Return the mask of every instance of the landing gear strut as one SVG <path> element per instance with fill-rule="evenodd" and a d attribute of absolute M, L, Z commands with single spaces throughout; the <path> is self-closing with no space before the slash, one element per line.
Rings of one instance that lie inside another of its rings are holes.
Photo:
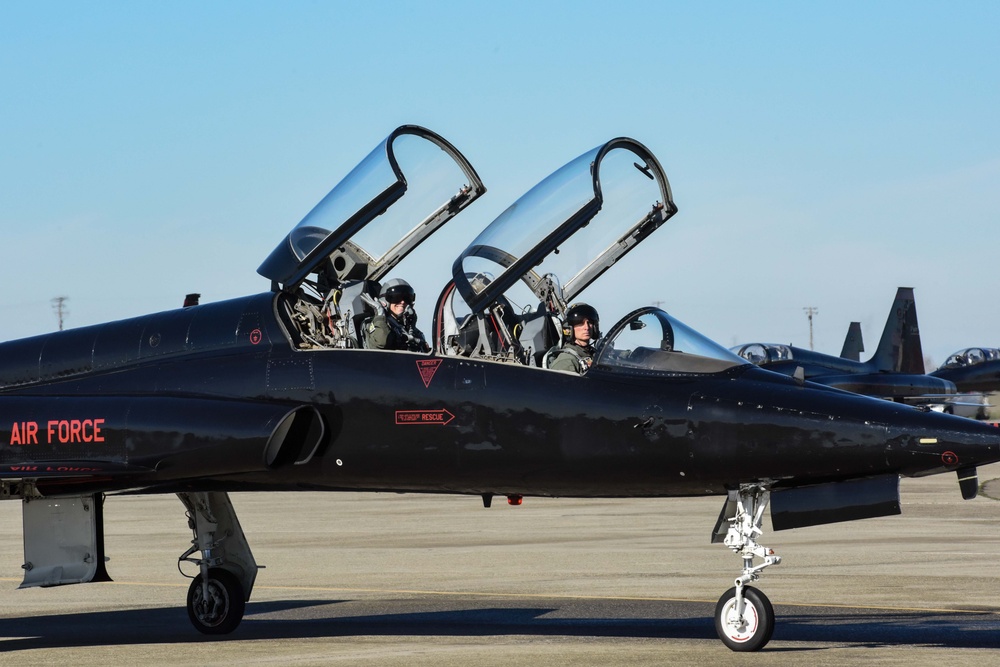
<path fill-rule="evenodd" d="M 774 551 L 757 543 L 756 539 L 762 532 L 763 515 L 769 501 L 769 487 L 765 484 L 744 484 L 736 491 L 731 491 L 713 535 L 713 542 L 721 542 L 743 558 L 743 572 L 735 581 L 735 586 L 721 596 L 715 610 L 715 623 L 718 636 L 730 650 L 744 652 L 760 650 L 770 639 L 774 629 L 774 612 L 771 603 L 761 591 L 746 585 L 758 580 L 762 570 L 781 561 Z M 723 538 L 720 530 L 727 522 L 728 527 Z M 754 565 L 754 558 L 763 559 L 760 564 Z"/>
<path fill-rule="evenodd" d="M 254 560 L 228 495 L 223 492 L 177 493 L 188 510 L 188 523 L 194 534 L 191 547 L 179 557 L 178 563 L 187 562 L 198 566 L 199 572 L 190 585 L 187 597 L 187 609 L 190 620 L 197 630 L 205 634 L 217 635 L 231 633 L 240 623 L 256 577 L 258 567 Z M 193 557 L 194 552 L 201 552 L 201 558 Z"/>

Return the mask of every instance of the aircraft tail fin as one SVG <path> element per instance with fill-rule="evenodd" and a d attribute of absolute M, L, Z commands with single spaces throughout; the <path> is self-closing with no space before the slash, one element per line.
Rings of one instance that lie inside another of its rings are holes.
<path fill-rule="evenodd" d="M 840 356 L 842 358 L 860 362 L 860 355 L 864 350 L 863 340 L 860 322 L 851 322 L 849 328 Z"/>
<path fill-rule="evenodd" d="M 874 364 L 879 371 L 924 374 L 925 371 L 914 297 L 912 288 L 899 287 L 877 349 L 870 362 Z"/>

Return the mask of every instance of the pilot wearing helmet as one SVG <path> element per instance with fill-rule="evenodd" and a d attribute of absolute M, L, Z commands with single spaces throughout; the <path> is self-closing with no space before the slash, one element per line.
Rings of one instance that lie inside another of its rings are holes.
<path fill-rule="evenodd" d="M 428 352 L 429 348 L 423 334 L 416 327 L 417 316 L 413 309 L 415 298 L 415 291 L 404 279 L 391 279 L 382 286 L 378 300 L 375 304 L 376 315 L 364 326 L 365 346 L 373 349 L 404 350 L 414 352 Z"/>
<path fill-rule="evenodd" d="M 578 303 L 571 306 L 567 311 L 562 331 L 562 346 L 549 351 L 547 355 L 547 368 L 555 370 L 572 371 L 582 375 L 591 367 L 595 351 L 593 344 L 600 337 L 599 324 L 599 316 L 595 308 L 585 303 Z"/>

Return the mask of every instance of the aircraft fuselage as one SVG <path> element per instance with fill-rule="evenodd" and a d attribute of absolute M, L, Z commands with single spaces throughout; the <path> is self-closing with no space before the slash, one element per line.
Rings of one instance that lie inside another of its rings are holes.
<path fill-rule="evenodd" d="M 742 482 L 767 479 L 777 488 L 892 473 L 919 475 L 971 467 L 999 459 L 1000 436 L 990 427 L 794 380 L 748 365 L 705 376 L 620 374 L 597 367 L 584 376 L 474 359 L 352 349 L 294 350 L 276 313 L 276 294 L 261 295 L 0 344 L 0 463 L 8 472 L 24 461 L 53 466 L 48 484 L 46 471 L 24 471 L 38 477 L 38 488 L 49 492 L 309 489 L 398 491 L 561 496 L 674 496 L 722 494 Z M 320 421 L 292 433 L 316 443 L 276 446 L 270 433 L 287 411 L 309 405 Z M 120 352 L 115 359 L 104 353 L 110 340 Z M 79 479 L 64 479 L 78 465 Z"/>

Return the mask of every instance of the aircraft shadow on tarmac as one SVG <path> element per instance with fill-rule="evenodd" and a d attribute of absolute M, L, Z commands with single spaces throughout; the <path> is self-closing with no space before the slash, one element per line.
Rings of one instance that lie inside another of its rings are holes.
<path fill-rule="evenodd" d="M 0 639 L 0 653 L 17 650 L 157 643 L 192 643 L 202 641 L 277 640 L 346 636 L 481 636 L 502 635 L 715 640 L 711 605 L 701 602 L 597 602 L 601 613 L 593 614 L 594 601 L 552 600 L 550 605 L 524 606 L 513 600 L 508 604 L 454 598 L 441 605 L 420 599 L 400 601 L 362 601 L 334 600 L 272 601 L 247 604 L 247 618 L 234 634 L 222 637 L 203 636 L 188 628 L 183 610 L 169 607 L 0 619 Z M 812 607 L 781 608 L 776 608 L 779 620 L 773 639 L 779 642 L 824 643 L 879 646 L 898 644 L 959 648 L 1000 648 L 1000 615 L 996 612 L 888 612 L 877 610 Z M 783 646 L 772 644 L 766 651 L 811 650 L 808 646 Z"/>
<path fill-rule="evenodd" d="M 788 610 L 776 605 L 776 613 L 778 620 L 772 641 L 847 643 L 855 645 L 883 646 L 895 644 L 931 646 L 953 648 L 1000 648 L 1000 614 L 994 611 L 984 612 L 898 612 L 875 610 L 854 610 L 844 613 L 803 613 L 803 608 Z M 768 650 L 782 650 L 772 645 Z"/>

